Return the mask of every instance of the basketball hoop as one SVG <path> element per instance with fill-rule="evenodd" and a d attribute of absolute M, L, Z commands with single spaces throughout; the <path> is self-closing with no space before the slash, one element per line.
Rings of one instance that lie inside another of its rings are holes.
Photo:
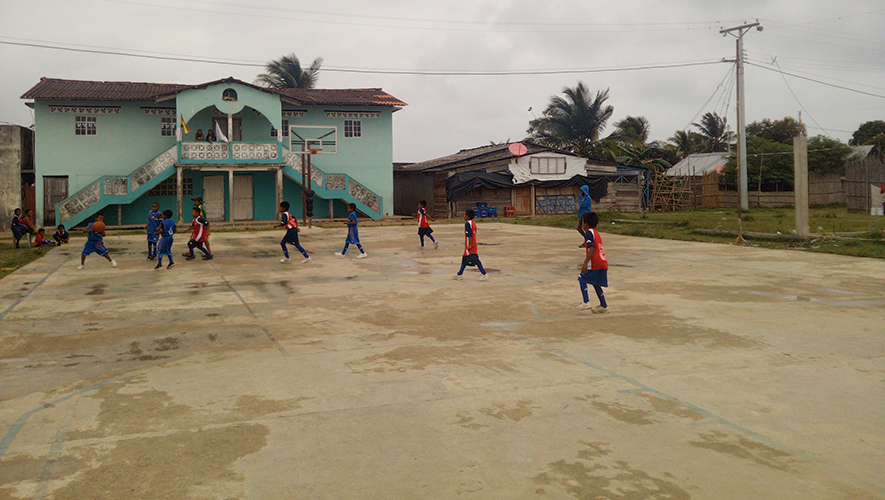
<path fill-rule="evenodd" d="M 312 148 L 310 149 L 309 150 L 310 154 L 317 154 L 321 149 Z"/>

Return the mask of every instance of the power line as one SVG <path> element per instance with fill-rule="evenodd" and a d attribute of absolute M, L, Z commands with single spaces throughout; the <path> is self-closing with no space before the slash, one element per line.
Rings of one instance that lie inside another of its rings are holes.
<path fill-rule="evenodd" d="M 806 113 L 813 122 L 825 133 L 832 138 L 832 136 L 827 130 L 822 128 L 821 126 L 813 117 L 804 106 L 798 98 L 786 79 L 786 78 L 776 59 L 772 61 L 777 66 L 780 73 L 784 82 L 793 96 L 796 100 L 799 105 Z"/>
<path fill-rule="evenodd" d="M 881 98 L 885 98 L 885 95 L 876 94 L 842 86 L 833 84 L 787 72 L 775 70 L 766 66 L 748 61 L 747 64 L 761 68 L 770 71 L 777 72 L 794 77 L 828 86 L 861 94 Z"/>
<path fill-rule="evenodd" d="M 700 61 L 677 63 L 628 66 L 601 68 L 553 69 L 523 70 L 478 71 L 460 70 L 410 70 L 336 67 L 323 67 L 321 71 L 348 73 L 410 75 L 433 76 L 515 76 L 595 73 L 677 68 L 718 64 L 722 61 Z M 139 54 L 123 52 L 122 49 L 108 49 L 104 50 L 66 47 L 44 43 L 37 43 L 15 42 L 0 40 L 0 44 L 84 53 L 151 59 L 224 65 L 246 67 L 265 67 L 265 63 L 253 62 L 243 62 L 203 59 L 196 56 L 164 55 L 160 54 Z"/>

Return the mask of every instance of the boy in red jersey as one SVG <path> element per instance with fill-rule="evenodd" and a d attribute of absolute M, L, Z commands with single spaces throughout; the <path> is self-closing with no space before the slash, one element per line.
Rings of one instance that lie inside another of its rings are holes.
<path fill-rule="evenodd" d="M 288 202 L 284 201 L 280 203 L 278 211 L 281 215 L 281 219 L 280 223 L 274 225 L 274 227 L 285 227 L 287 231 L 280 244 L 284 253 L 284 258 L 279 262 L 284 263 L 289 262 L 289 253 L 287 247 L 288 243 L 294 246 L 301 252 L 304 257 L 301 263 L 308 263 L 311 258 L 300 244 L 298 234 L 300 230 L 297 225 L 297 220 L 288 212 L 290 205 Z"/>
<path fill-rule="evenodd" d="M 596 229 L 599 220 L 596 212 L 588 212 L 582 215 L 582 226 L 585 232 L 586 258 L 582 265 L 582 271 L 578 277 L 584 302 L 578 305 L 578 309 L 592 309 L 592 313 L 597 314 L 607 312 L 607 305 L 602 287 L 608 287 L 607 276 L 608 262 L 602 246 L 601 236 Z M 594 307 L 589 303 L 588 284 L 592 285 L 600 302 L 599 306 Z"/>
<path fill-rule="evenodd" d="M 465 249 L 462 258 L 461 268 L 459 269 L 458 273 L 452 276 L 453 279 L 460 280 L 467 265 L 473 266 L 477 266 L 481 273 L 480 281 L 484 281 L 489 278 L 479 259 L 477 249 L 477 238 L 476 240 L 477 227 L 474 220 L 476 212 L 472 209 L 467 209 L 464 216 L 465 224 Z"/>
<path fill-rule="evenodd" d="M 185 257 L 186 260 L 192 260 L 195 258 L 194 249 L 197 248 L 204 253 L 203 260 L 210 260 L 214 258 L 207 248 L 203 248 L 205 243 L 208 248 L 208 237 L 209 239 L 208 222 L 201 215 L 201 211 L 199 207 L 193 207 L 192 212 L 193 219 L 192 224 L 192 234 L 187 244 L 189 250 Z"/>
<path fill-rule="evenodd" d="M 429 222 L 435 220 L 427 214 L 426 209 L 427 202 L 421 199 L 418 203 L 418 209 L 416 214 L 418 221 L 418 234 L 420 239 L 421 247 L 424 248 L 424 237 L 427 236 L 434 244 L 434 249 L 438 248 L 438 243 L 431 234 L 433 231 Z"/>

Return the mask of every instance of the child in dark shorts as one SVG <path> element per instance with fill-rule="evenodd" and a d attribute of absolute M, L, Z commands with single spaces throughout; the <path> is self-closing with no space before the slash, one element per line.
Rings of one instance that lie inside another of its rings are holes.
<path fill-rule="evenodd" d="M 116 267 L 117 263 L 111 258 L 104 244 L 103 239 L 105 233 L 102 213 L 94 217 L 94 222 L 88 225 L 87 240 L 81 255 L 81 263 L 78 267 L 78 271 L 84 269 L 86 257 L 92 253 L 96 253 L 105 258 L 111 263 L 112 267 Z M 100 231 L 94 230 L 94 226 L 99 224 Z"/>
<path fill-rule="evenodd" d="M 462 279 L 463 272 L 467 266 L 475 266 L 480 270 L 481 274 L 480 281 L 484 281 L 489 278 L 478 256 L 476 235 L 477 233 L 477 227 L 474 220 L 476 212 L 472 209 L 467 209 L 464 216 L 465 224 L 465 248 L 460 269 L 452 278 L 458 280 Z"/>

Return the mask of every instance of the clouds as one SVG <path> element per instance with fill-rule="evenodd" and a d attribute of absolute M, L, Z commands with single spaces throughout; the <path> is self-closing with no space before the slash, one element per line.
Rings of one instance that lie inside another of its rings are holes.
<path fill-rule="evenodd" d="M 320 5 L 271 0 L 255 6 L 239 0 L 110 0 L 21 2 L 0 0 L 4 15 L 0 22 L 0 41 L 38 40 L 66 46 L 112 47 L 130 52 L 185 55 L 260 63 L 294 52 L 303 62 L 323 56 L 325 68 L 492 71 L 554 69 L 594 69 L 734 59 L 734 38 L 720 36 L 718 28 L 760 18 L 766 31 L 746 34 L 745 47 L 750 66 L 746 68 L 748 121 L 802 114 L 811 134 L 821 133 L 810 117 L 843 141 L 864 121 L 885 118 L 885 100 L 787 76 L 789 87 L 771 62 L 775 56 L 783 71 L 885 96 L 885 39 L 880 30 L 885 10 L 878 1 L 841 2 L 820 0 L 806 2 L 801 13 L 788 0 L 761 0 L 733 5 L 702 1 L 663 2 L 648 0 L 620 3 L 568 0 L 538 2 L 529 0 L 422 2 L 333 0 Z M 734 97 L 731 88 L 717 88 L 730 67 L 724 63 L 693 67 L 570 74 L 502 76 L 427 76 L 320 72 L 319 88 L 380 87 L 411 105 L 394 115 L 395 161 L 419 161 L 496 141 L 523 138 L 530 118 L 545 108 L 550 96 L 583 80 L 592 91 L 609 89 L 615 112 L 609 126 L 628 115 L 644 115 L 651 124 L 651 139 L 666 139 L 704 110 L 725 113 L 734 124 Z M 18 97 L 44 76 L 76 79 L 198 83 L 231 76 L 252 82 L 262 68 L 145 59 L 0 45 L 0 121 L 31 125 L 31 114 Z"/>

